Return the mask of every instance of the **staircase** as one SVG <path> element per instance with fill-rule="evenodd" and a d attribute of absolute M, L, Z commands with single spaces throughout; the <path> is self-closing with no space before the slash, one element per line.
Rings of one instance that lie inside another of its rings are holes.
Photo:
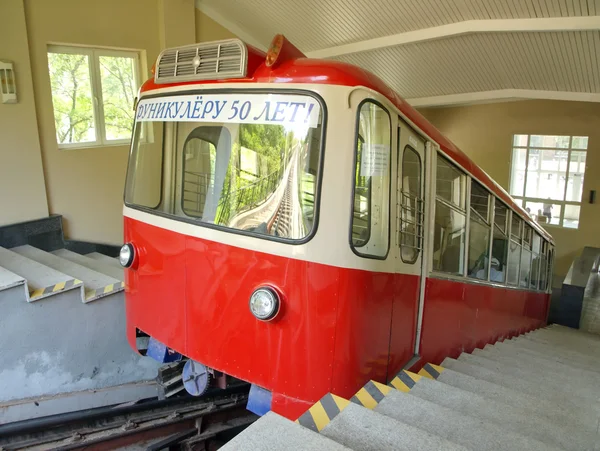
<path fill-rule="evenodd" d="M 328 393 L 294 423 L 271 411 L 228 443 L 222 450 L 417 450 L 600 450 L 599 422 L 600 418 L 600 337 L 561 326 L 554 325 L 462 355 L 458 359 L 446 358 L 441 365 L 426 364 L 418 374 L 402 370 L 387 386 L 371 380 L 349 400 Z"/>
<path fill-rule="evenodd" d="M 96 252 L 85 255 L 78 254 L 66 249 L 61 249 L 51 252 L 47 252 L 30 245 L 25 245 L 7 249 L 0 246 L 0 292 L 19 286 L 24 286 L 23 297 L 28 302 L 33 302 L 52 297 L 69 290 L 79 290 L 82 303 L 91 302 L 114 294 L 124 289 L 124 272 L 117 259 L 106 256 Z"/>

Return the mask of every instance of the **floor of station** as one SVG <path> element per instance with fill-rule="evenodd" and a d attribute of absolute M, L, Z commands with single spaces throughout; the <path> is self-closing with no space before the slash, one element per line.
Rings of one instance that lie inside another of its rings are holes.
<path fill-rule="evenodd" d="M 427 364 L 418 374 L 403 371 L 388 385 L 370 381 L 350 401 L 328 393 L 295 422 L 270 412 L 228 443 L 223 450 L 373 450 L 558 450 L 600 450 L 600 390 L 600 337 L 557 325 L 553 325 L 521 336 L 463 354 L 458 359 L 446 358 L 440 366 Z"/>

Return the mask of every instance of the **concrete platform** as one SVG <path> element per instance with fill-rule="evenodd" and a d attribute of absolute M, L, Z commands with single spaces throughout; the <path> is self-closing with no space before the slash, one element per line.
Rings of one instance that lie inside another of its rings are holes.
<path fill-rule="evenodd" d="M 28 245 L 12 248 L 12 251 L 62 273 L 67 274 L 83 282 L 85 293 L 83 300 L 84 304 L 123 290 L 124 286 L 123 282 L 119 280 L 88 268 L 84 266 Z"/>
<path fill-rule="evenodd" d="M 117 269 L 123 270 L 123 268 L 119 262 L 118 258 L 108 256 L 104 254 L 97 252 L 93 252 L 91 253 L 85 254 L 86 257 L 99 261 L 100 261 Z"/>

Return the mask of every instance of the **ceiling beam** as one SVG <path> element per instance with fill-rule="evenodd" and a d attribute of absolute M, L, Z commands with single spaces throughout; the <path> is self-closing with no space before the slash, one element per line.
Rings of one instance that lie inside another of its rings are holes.
<path fill-rule="evenodd" d="M 600 30 L 600 16 L 587 16 L 583 17 L 564 17 L 542 18 L 472 20 L 470 20 L 435 27 L 427 28 L 341 45 L 308 52 L 307 56 L 313 58 L 327 58 L 395 46 L 478 33 L 519 32 L 585 31 L 594 30 Z"/>
<path fill-rule="evenodd" d="M 269 45 L 265 45 L 260 39 L 256 38 L 249 32 L 235 24 L 202 0 L 195 0 L 195 7 L 216 22 L 231 32 L 243 41 L 261 50 L 266 51 Z"/>
<path fill-rule="evenodd" d="M 553 100 L 568 101 L 591 102 L 600 102 L 600 93 L 569 92 L 561 91 L 527 90 L 523 89 L 505 89 L 501 90 L 496 90 L 456 94 L 428 97 L 406 99 L 406 101 L 414 107 L 422 108 L 427 107 L 452 106 L 519 100 Z"/>

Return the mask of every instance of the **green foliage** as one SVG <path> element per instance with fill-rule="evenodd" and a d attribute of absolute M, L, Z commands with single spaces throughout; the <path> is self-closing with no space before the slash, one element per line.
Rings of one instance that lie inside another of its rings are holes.
<path fill-rule="evenodd" d="M 105 124 L 107 139 L 129 139 L 133 125 L 134 117 L 133 106 L 135 95 L 134 59 L 125 57 L 117 57 L 99 56 Z"/>
<path fill-rule="evenodd" d="M 93 141 L 95 136 L 88 56 L 84 55 L 49 53 L 48 57 L 57 137 L 59 143 L 67 143 Z"/>

